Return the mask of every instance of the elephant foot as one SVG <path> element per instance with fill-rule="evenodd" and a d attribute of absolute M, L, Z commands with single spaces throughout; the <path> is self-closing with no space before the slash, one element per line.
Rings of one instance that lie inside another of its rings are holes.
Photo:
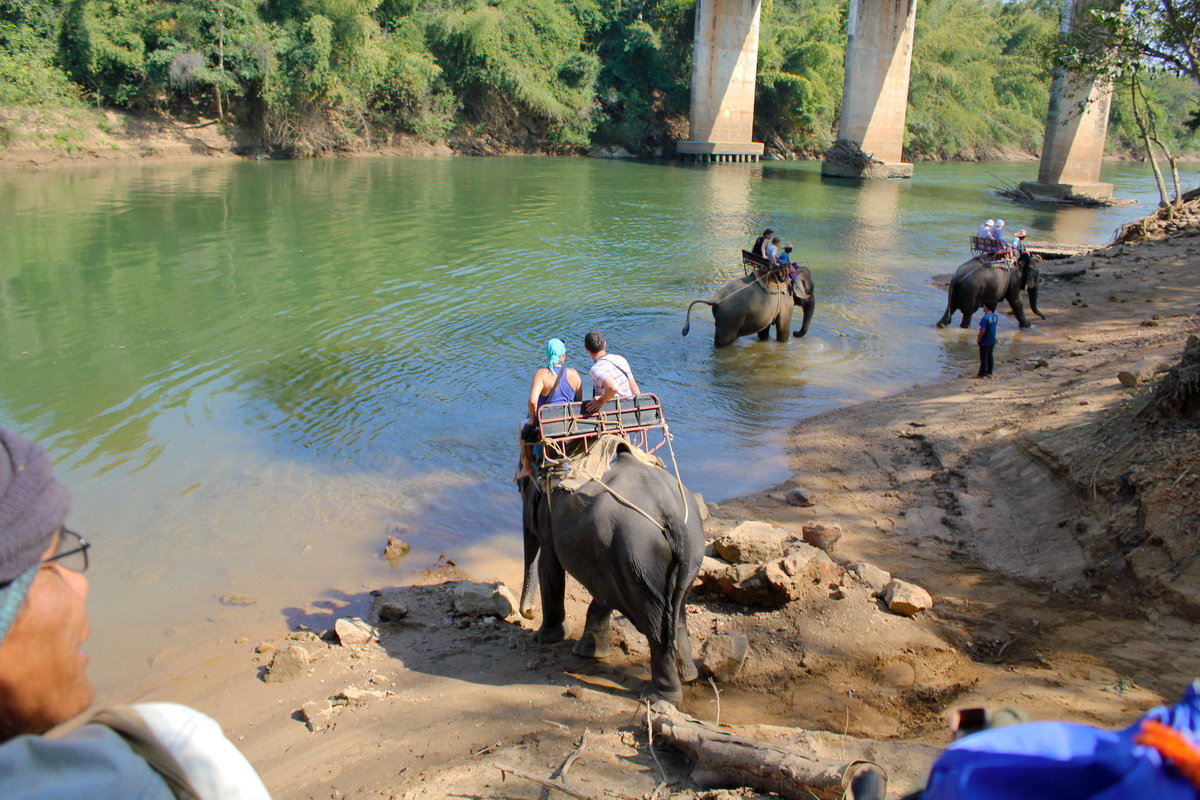
<path fill-rule="evenodd" d="M 652 705 L 656 702 L 661 701 L 665 701 L 677 706 L 681 704 L 683 699 L 683 693 L 681 688 L 667 689 L 655 686 L 653 682 L 649 682 L 643 688 L 641 692 L 642 699 L 647 701 Z"/>
<path fill-rule="evenodd" d="M 565 628 L 561 625 L 555 626 L 544 626 L 537 631 L 534 636 L 535 641 L 542 644 L 553 644 L 561 642 L 565 639 Z"/>
<path fill-rule="evenodd" d="M 572 649 L 572 653 L 585 658 L 602 659 L 611 655 L 612 648 L 607 638 L 598 640 L 597 637 L 586 634 L 578 640 Z"/>

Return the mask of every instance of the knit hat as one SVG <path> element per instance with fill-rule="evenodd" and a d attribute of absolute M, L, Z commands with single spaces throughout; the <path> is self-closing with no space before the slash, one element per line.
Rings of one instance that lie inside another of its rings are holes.
<path fill-rule="evenodd" d="M 4 635 L 20 607 L 41 559 L 55 532 L 61 526 L 69 507 L 68 493 L 54 478 L 50 461 L 44 450 L 9 429 L 0 428 L 0 588 L 0 639 Z"/>

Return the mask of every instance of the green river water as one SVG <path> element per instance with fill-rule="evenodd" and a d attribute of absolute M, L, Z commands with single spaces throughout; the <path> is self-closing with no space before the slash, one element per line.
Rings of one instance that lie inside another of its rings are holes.
<path fill-rule="evenodd" d="M 1139 206 L 1104 210 L 1029 208 L 994 199 L 990 189 L 1033 176 L 1035 164 L 918 165 L 914 180 L 866 184 L 822 180 L 811 162 L 707 166 L 529 158 L 370 159 L 107 167 L 0 173 L 0 420 L 46 445 L 74 496 L 71 526 L 94 540 L 92 662 L 102 688 L 150 674 L 155 655 L 296 624 L 328 625 L 334 615 L 361 611 L 366 591 L 394 584 L 446 554 L 478 577 L 519 581 L 519 502 L 510 480 L 527 384 L 548 336 L 568 341 L 571 364 L 586 370 L 582 334 L 597 327 L 631 363 L 642 387 L 664 399 L 685 483 L 715 500 L 762 488 L 787 477 L 781 439 L 802 417 L 966 369 L 975 359 L 972 332 L 934 329 L 946 299 L 929 279 L 965 260 L 967 238 L 985 217 L 1002 216 L 1036 240 L 1103 243 L 1120 223 L 1151 209 L 1153 185 L 1143 166 L 1114 165 L 1103 176 Z M 738 253 L 767 224 L 792 241 L 816 280 L 817 312 L 809 337 L 784 344 L 746 339 L 722 352 L 711 348 L 712 317 L 701 307 L 687 339 L 680 336 L 685 305 L 741 272 Z M 1015 352 L 1036 353 L 1040 328 L 1022 333 L 1004 316 L 1001 336 Z M 413 554 L 397 569 L 379 558 L 389 532 L 413 544 Z M 1040 300 L 1049 327 L 1068 299 L 1049 286 Z M 249 595 L 253 605 L 222 605 L 226 593 Z"/>

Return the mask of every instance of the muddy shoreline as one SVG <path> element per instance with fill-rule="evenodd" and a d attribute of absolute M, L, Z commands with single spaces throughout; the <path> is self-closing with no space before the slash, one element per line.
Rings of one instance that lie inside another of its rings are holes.
<path fill-rule="evenodd" d="M 257 134 L 248 129 L 218 124 L 216 120 L 189 121 L 156 115 L 141 116 L 113 109 L 0 107 L 0 169 L 38 169 L 83 166 L 202 162 L 218 160 L 253 160 L 288 157 L 267 151 Z M 412 157 L 514 155 L 548 155 L 556 153 L 512 146 L 485 134 L 457 131 L 435 142 L 412 135 L 395 132 L 382 138 L 364 139 L 348 149 L 333 150 L 319 157 Z M 600 158 L 671 157 L 667 155 L 633 154 L 618 146 L 600 144 L 577 154 Z M 1038 155 L 999 147 L 979 154 L 979 160 L 1012 161 L 1037 161 Z M 1138 160 L 1134 154 L 1124 153 L 1106 156 L 1108 162 Z M 796 152 L 776 155 L 785 159 L 811 160 Z M 932 163 L 939 159 L 914 156 L 915 162 Z"/>
<path fill-rule="evenodd" d="M 1108 430 L 1144 401 L 1150 388 L 1124 388 L 1115 374 L 1149 355 L 1177 360 L 1186 337 L 1200 328 L 1200 229 L 1193 227 L 1165 242 L 1112 247 L 1049 264 L 1040 304 L 1048 318 L 1027 335 L 1003 309 L 995 379 L 980 381 L 964 375 L 798 421 L 788 438 L 789 481 L 713 508 L 705 532 L 712 539 L 744 520 L 758 520 L 797 534 L 806 523 L 839 524 L 844 534 L 831 553 L 839 564 L 867 561 L 930 591 L 934 607 L 911 618 L 892 613 L 853 573 L 843 570 L 778 609 L 748 608 L 718 596 L 694 596 L 687 621 L 697 648 L 714 633 L 746 636 L 750 654 L 736 678 L 717 685 L 702 681 L 688 688 L 684 710 L 759 739 L 808 743 L 842 755 L 873 741 L 873 757 L 890 768 L 897 793 L 911 787 L 949 736 L 945 720 L 952 707 L 1016 705 L 1036 717 L 1118 726 L 1178 694 L 1193 677 L 1200 650 L 1191 632 L 1200 604 L 1200 573 L 1184 559 L 1185 535 L 1196 526 L 1200 477 L 1177 466 L 1195 453 L 1187 426 L 1157 441 L 1158 452 L 1135 468 L 1100 452 L 1117 441 Z M 648 745 L 637 693 L 647 675 L 645 642 L 618 620 L 617 653 L 601 663 L 572 656 L 569 640 L 581 627 L 584 593 L 571 585 L 567 644 L 540 648 L 531 638 L 535 620 L 466 618 L 453 614 L 453 582 L 506 577 L 467 573 L 443 563 L 406 586 L 377 588 L 399 593 L 408 609 L 403 619 L 378 624 L 378 641 L 346 646 L 312 632 L 280 630 L 262 639 L 235 638 L 161 660 L 152 686 L 117 688 L 108 700 L 167 699 L 193 704 L 220 720 L 280 798 L 538 797 L 541 788 L 499 771 L 504 765 L 547 776 L 591 732 L 571 774 L 572 784 L 597 796 L 644 796 L 666 778 L 672 797 L 757 797 L 753 792 L 707 793 L 691 782 L 684 758 Z M 312 662 L 293 680 L 264 683 L 265 668 L 282 648 L 303 648 Z M 1174 491 L 1171 520 L 1156 519 L 1143 506 Z M 811 507 L 787 502 L 795 488 L 812 497 Z M 939 334 L 953 340 L 974 336 L 953 326 Z M 306 725 L 306 706 L 323 721 Z M 339 615 L 330 603 L 328 628 Z"/>

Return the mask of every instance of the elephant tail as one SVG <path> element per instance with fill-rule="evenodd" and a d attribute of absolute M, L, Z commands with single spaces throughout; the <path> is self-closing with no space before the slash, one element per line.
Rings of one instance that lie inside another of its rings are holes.
<path fill-rule="evenodd" d="M 678 641 L 679 625 L 683 620 L 685 612 L 684 606 L 694 578 L 687 566 L 692 561 L 686 524 L 683 514 L 673 514 L 666 520 L 665 533 L 672 554 L 666 575 L 665 589 L 666 613 L 663 618 L 662 640 L 669 651 L 678 659 Z"/>
<path fill-rule="evenodd" d="M 703 300 L 695 300 L 688 306 L 685 324 L 682 330 L 682 335 L 686 336 L 690 329 L 690 314 L 693 307 L 697 304 L 705 304 L 715 308 L 717 303 L 713 301 Z"/>

